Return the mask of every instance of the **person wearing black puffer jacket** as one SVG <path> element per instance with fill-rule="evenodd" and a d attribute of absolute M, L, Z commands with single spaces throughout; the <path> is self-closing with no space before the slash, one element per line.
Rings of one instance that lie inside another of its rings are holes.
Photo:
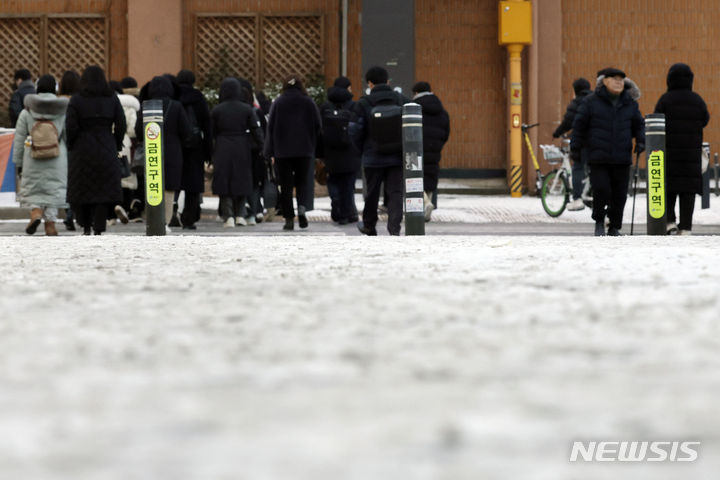
<path fill-rule="evenodd" d="M 204 187 L 204 172 L 205 164 L 210 162 L 212 157 L 212 134 L 209 107 L 201 91 L 193 87 L 195 76 L 191 70 L 181 70 L 176 77 L 180 93 L 179 100 L 187 115 L 191 131 L 190 137 L 185 141 L 184 146 L 181 187 L 185 194 L 184 206 L 181 217 L 182 229 L 196 229 L 195 223 L 199 221 L 201 212 L 200 202 Z"/>
<path fill-rule="evenodd" d="M 553 138 L 558 138 L 567 132 L 571 130 L 576 115 L 580 105 L 585 98 L 591 93 L 589 81 L 584 78 L 578 78 L 573 83 L 574 97 L 568 105 L 562 121 L 552 134 Z M 586 175 L 587 159 L 587 152 L 581 152 L 580 161 L 573 162 L 572 169 L 572 182 L 573 200 L 567 207 L 569 211 L 576 211 L 583 210 L 585 206 L 581 198 L 583 189 L 583 181 Z"/>
<path fill-rule="evenodd" d="M 355 182 L 360 165 L 360 154 L 349 138 L 349 131 L 345 131 L 346 136 L 342 138 L 328 138 L 332 135 L 342 136 L 341 129 L 333 127 L 342 122 L 338 113 L 345 112 L 348 130 L 355 117 L 353 111 L 355 107 L 350 80 L 345 77 L 338 77 L 334 82 L 333 86 L 328 89 L 328 101 L 319 108 L 324 123 L 323 142 L 323 159 L 328 172 L 327 188 L 331 201 L 331 219 L 342 225 L 358 221 L 358 213 L 354 198 Z M 331 126 L 324 124 L 333 122 Z"/>
<path fill-rule="evenodd" d="M 397 92 L 388 84 L 389 74 L 383 67 L 373 66 L 368 69 L 365 78 L 371 93 L 360 98 L 355 107 L 357 121 L 352 133 L 353 140 L 362 153 L 362 162 L 367 188 L 362 224 L 357 224 L 360 232 L 369 236 L 377 236 L 376 226 L 378 218 L 377 209 L 382 184 L 385 183 L 385 191 L 388 202 L 388 214 L 387 229 L 390 235 L 400 235 L 403 212 L 403 183 L 401 127 L 398 123 L 397 131 L 385 131 L 380 128 L 373 129 L 371 124 L 374 119 L 372 112 L 376 107 L 401 107 L 410 100 Z M 373 138 L 373 130 L 378 137 L 382 137 L 386 144 L 380 144 L 378 138 Z"/>
<path fill-rule="evenodd" d="M 449 138 L 450 130 L 450 119 L 440 100 L 432 91 L 429 83 L 420 81 L 413 86 L 413 101 L 422 106 L 423 144 L 423 160 L 425 221 L 429 223 L 434 205 L 431 200 L 438 184 L 439 170 L 442 149 Z"/>
<path fill-rule="evenodd" d="M 644 119 L 640 113 L 638 105 L 628 91 L 630 86 L 625 83 L 625 73 L 615 68 L 606 68 L 597 73 L 602 78 L 602 82 L 593 94 L 589 95 L 580 107 L 574 121 L 571 142 L 571 158 L 577 162 L 584 148 L 588 148 L 588 160 L 591 167 L 591 182 L 593 186 L 593 212 L 592 217 L 595 221 L 595 236 L 602 236 L 606 234 L 604 223 L 606 213 L 610 222 L 607 235 L 619 237 L 627 194 L 633 149 L 633 138 L 635 138 L 635 153 L 638 154 L 645 149 Z"/>
<path fill-rule="evenodd" d="M 679 234 L 689 235 L 691 231 L 695 199 L 695 195 L 702 193 L 701 153 L 703 138 L 703 128 L 709 123 L 709 114 L 706 104 L 700 95 L 692 91 L 694 75 L 690 67 L 682 62 L 671 66 L 667 75 L 667 92 L 661 96 L 656 105 L 655 112 L 665 114 L 666 122 L 667 186 L 667 209 L 668 233 L 679 227 Z M 676 228 L 675 203 L 679 195 L 680 221 Z"/>

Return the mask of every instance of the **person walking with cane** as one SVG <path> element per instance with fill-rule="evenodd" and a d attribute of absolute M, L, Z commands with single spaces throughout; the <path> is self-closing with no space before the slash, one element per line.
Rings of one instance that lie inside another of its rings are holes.
<path fill-rule="evenodd" d="M 593 187 L 593 210 L 592 217 L 595 222 L 595 236 L 602 236 L 606 235 L 604 222 L 606 214 L 610 222 L 607 235 L 619 237 L 628 188 L 630 169 L 632 163 L 633 137 L 635 141 L 635 154 L 645 150 L 645 139 L 644 122 L 637 103 L 630 95 L 629 88 L 624 81 L 626 74 L 617 68 L 607 68 L 598 72 L 601 82 L 595 91 L 581 104 L 574 121 L 571 142 L 571 159 L 579 162 L 582 149 L 587 148 L 589 152 L 588 161 L 591 166 L 591 183 Z"/>

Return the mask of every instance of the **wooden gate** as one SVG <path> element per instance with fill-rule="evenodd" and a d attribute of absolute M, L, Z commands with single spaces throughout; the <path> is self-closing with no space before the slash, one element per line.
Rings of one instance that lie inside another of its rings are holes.
<path fill-rule="evenodd" d="M 324 73 L 324 35 L 323 16 L 316 14 L 299 15 L 221 14 L 197 14 L 195 18 L 194 37 L 194 69 L 200 84 L 217 87 L 222 79 L 228 76 L 239 76 L 249 79 L 258 87 L 262 87 L 266 82 L 279 83 L 289 74 L 293 73 L 308 77 Z"/>
<path fill-rule="evenodd" d="M 108 36 L 107 17 L 103 15 L 84 14 L 86 15 L 0 16 L 0 59 L 0 98 L 6 106 L 12 93 L 11 85 L 15 69 L 26 68 L 31 71 L 34 79 L 43 74 L 50 73 L 59 81 L 65 70 L 77 70 L 80 74 L 87 65 L 97 64 L 107 70 L 108 47 Z"/>

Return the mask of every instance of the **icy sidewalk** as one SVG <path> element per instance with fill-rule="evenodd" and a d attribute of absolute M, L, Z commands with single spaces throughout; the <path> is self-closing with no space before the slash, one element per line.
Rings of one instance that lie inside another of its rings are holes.
<path fill-rule="evenodd" d="M 3 288 L 0 299 L 0 478 L 26 480 L 287 480 L 490 480 L 711 479 L 720 469 L 718 398 L 720 394 L 720 346 L 717 255 L 718 237 L 527 238 L 507 237 L 344 238 L 340 237 L 107 237 L 0 237 Z M 574 464 L 567 461 L 573 440 L 702 440 L 697 463 Z"/>

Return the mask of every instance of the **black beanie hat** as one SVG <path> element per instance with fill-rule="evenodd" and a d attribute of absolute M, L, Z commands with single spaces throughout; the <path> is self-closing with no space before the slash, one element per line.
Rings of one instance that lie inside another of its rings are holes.
<path fill-rule="evenodd" d="M 346 77 L 342 76 L 337 78 L 336 78 L 333 85 L 337 87 L 344 88 L 348 88 L 351 84 L 350 80 Z"/>
<path fill-rule="evenodd" d="M 429 83 L 424 81 L 420 81 L 415 84 L 412 89 L 412 92 L 416 93 L 427 92 L 431 92 L 431 87 Z"/>
<path fill-rule="evenodd" d="M 575 94 L 578 95 L 583 91 L 588 90 L 590 90 L 590 85 L 589 81 L 584 78 L 580 77 L 582 78 L 577 78 L 572 84 Z"/>

